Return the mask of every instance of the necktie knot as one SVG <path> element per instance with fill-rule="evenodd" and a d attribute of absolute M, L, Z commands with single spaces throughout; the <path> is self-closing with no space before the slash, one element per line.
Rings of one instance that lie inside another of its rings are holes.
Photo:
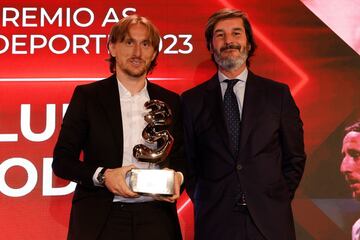
<path fill-rule="evenodd" d="M 240 79 L 227 79 L 223 81 L 227 83 L 227 88 L 232 90 L 235 85 L 239 80 Z"/>

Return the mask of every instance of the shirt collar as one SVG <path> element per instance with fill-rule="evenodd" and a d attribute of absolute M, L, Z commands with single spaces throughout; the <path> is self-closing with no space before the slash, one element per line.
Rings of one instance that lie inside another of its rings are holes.
<path fill-rule="evenodd" d="M 239 75 L 234 78 L 231 79 L 238 79 L 243 82 L 246 82 L 248 74 L 248 70 L 246 67 Z M 227 79 L 230 79 L 224 75 L 219 69 L 218 71 L 218 78 L 220 83 Z"/>
<path fill-rule="evenodd" d="M 130 96 L 128 97 L 132 96 L 130 91 L 126 89 L 124 85 L 117 79 L 118 86 L 119 90 L 120 96 Z M 139 92 L 134 95 L 135 96 L 146 96 L 147 92 L 147 80 L 146 78 L 144 88 L 142 88 Z"/>

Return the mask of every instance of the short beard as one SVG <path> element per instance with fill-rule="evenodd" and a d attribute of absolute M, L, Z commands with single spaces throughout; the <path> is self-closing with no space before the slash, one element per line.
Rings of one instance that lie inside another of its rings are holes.
<path fill-rule="evenodd" d="M 213 56 L 216 63 L 223 69 L 228 71 L 232 71 L 240 68 L 246 61 L 248 57 L 248 51 L 247 53 L 245 46 L 243 49 L 239 46 L 231 46 L 220 49 L 220 54 L 216 49 L 214 52 Z M 228 49 L 238 49 L 240 52 L 240 56 L 236 56 L 224 57 L 221 56 L 221 52 Z"/>
<path fill-rule="evenodd" d="M 139 78 L 147 74 L 148 72 L 148 71 L 150 64 L 145 64 L 145 66 L 141 69 L 137 70 L 139 71 L 134 71 L 129 68 L 125 67 L 127 66 L 121 67 L 119 68 L 127 75 L 133 78 Z M 141 61 L 144 61 L 140 59 L 138 59 Z"/>
<path fill-rule="evenodd" d="M 124 71 L 124 73 L 133 78 L 137 78 L 141 77 L 147 73 L 147 70 L 144 68 L 143 70 L 136 73 L 132 71 L 128 70 L 130 69 L 126 69 L 122 70 Z"/>

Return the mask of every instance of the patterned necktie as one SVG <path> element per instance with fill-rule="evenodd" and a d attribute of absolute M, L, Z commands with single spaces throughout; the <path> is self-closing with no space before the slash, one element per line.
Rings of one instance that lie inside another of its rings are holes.
<path fill-rule="evenodd" d="M 227 83 L 227 88 L 224 95 L 224 112 L 227 128 L 229 135 L 230 145 L 232 150 L 235 155 L 236 156 L 237 156 L 239 151 L 240 131 L 240 116 L 239 107 L 237 101 L 236 96 L 233 90 L 234 85 L 240 80 L 238 79 L 234 79 L 232 80 L 225 80 L 223 81 Z"/>

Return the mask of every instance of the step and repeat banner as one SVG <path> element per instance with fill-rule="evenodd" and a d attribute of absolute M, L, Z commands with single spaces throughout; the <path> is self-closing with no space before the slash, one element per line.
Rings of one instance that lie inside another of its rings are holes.
<path fill-rule="evenodd" d="M 360 4 L 355 1 L 345 1 L 340 4 L 333 0 L 273 1 L 210 0 L 206 2 L 185 0 L 123 1 L 44 1 L 36 0 L 30 1 L 2 0 L 0 4 L 0 235 L 2 239 L 65 239 L 67 230 L 72 194 L 76 184 L 55 177 L 51 168 L 53 148 L 72 93 L 76 85 L 97 81 L 110 75 L 107 59 L 106 42 L 111 26 L 121 18 L 135 13 L 147 17 L 159 28 L 162 37 L 158 65 L 148 79 L 176 92 L 180 93 L 210 78 L 216 71 L 206 47 L 204 36 L 204 28 L 208 17 L 220 8 L 237 8 L 247 12 L 253 25 L 255 37 L 259 46 L 250 68 L 256 73 L 288 84 L 301 111 L 301 115 L 304 122 L 306 151 L 308 156 L 305 174 L 293 203 L 294 214 L 298 239 L 350 239 L 352 226 L 360 216 L 360 203 L 352 198 L 351 191 L 340 172 L 342 140 L 344 136 L 344 128 L 359 118 L 360 94 L 360 28 L 358 24 L 360 17 Z M 177 204 L 184 239 L 193 239 L 193 206 L 184 192 Z"/>

